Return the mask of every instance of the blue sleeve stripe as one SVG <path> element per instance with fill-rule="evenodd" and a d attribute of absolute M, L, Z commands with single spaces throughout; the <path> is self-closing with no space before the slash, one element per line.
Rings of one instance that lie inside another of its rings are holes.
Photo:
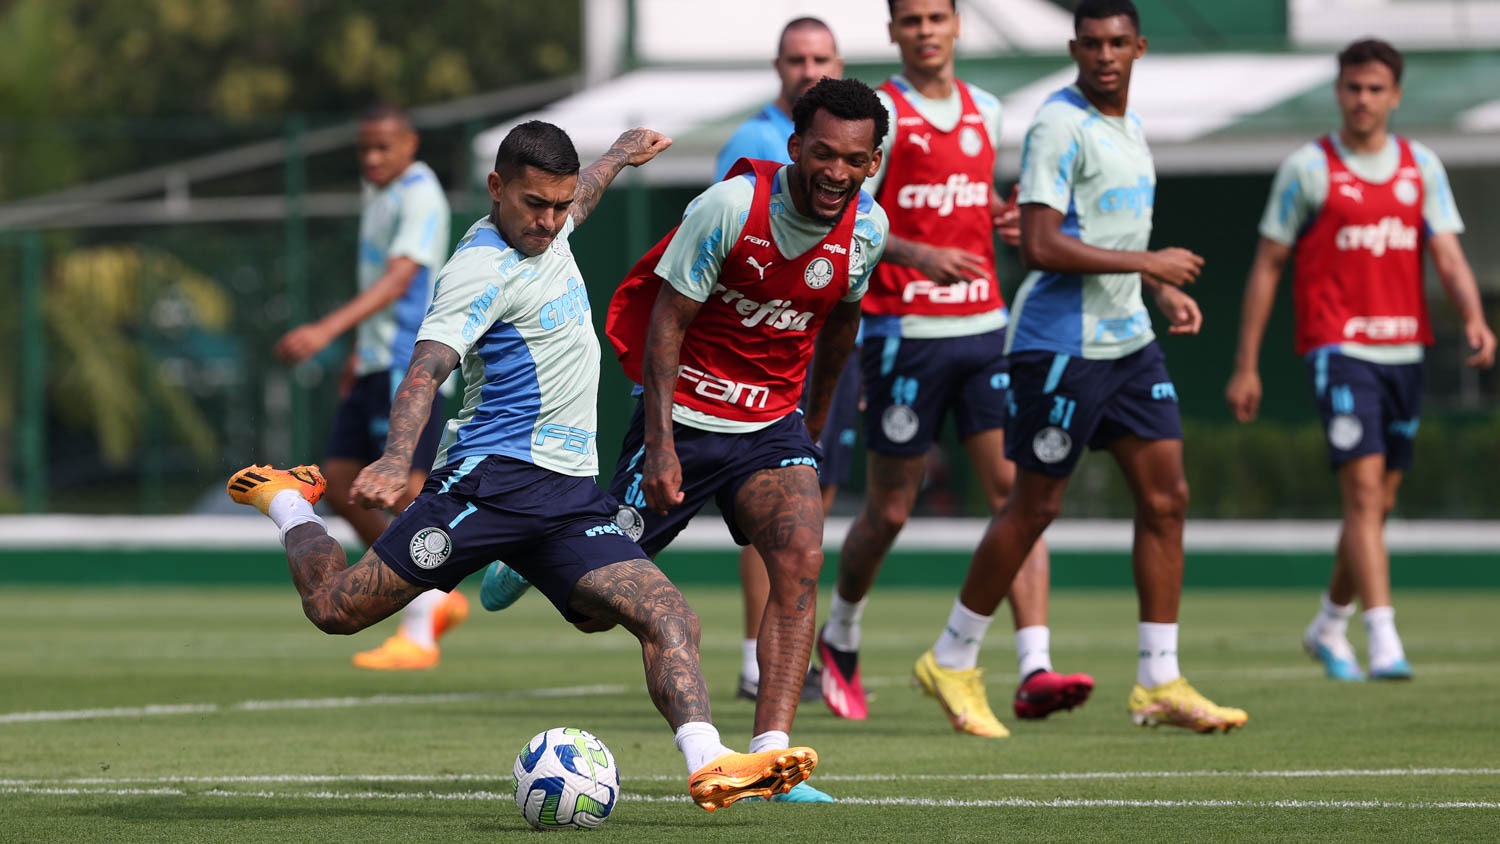
<path fill-rule="evenodd" d="M 472 235 L 469 240 L 461 244 L 455 253 L 476 247 L 489 247 L 504 250 L 510 247 L 495 229 L 487 228 L 480 228 Z"/>

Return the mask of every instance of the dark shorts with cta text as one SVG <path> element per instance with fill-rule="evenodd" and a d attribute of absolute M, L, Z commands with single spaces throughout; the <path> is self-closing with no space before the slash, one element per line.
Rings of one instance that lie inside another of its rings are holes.
<path fill-rule="evenodd" d="M 1133 435 L 1145 440 L 1179 440 L 1183 437 L 1177 394 L 1165 365 L 1165 356 L 1157 343 L 1153 343 L 1120 359 L 1093 360 L 1040 351 L 1014 352 L 1010 358 L 1012 408 L 1006 434 L 1006 454 L 1020 468 L 1054 477 L 1070 476 L 1086 445 L 1091 450 L 1105 449 L 1122 436 Z"/>
<path fill-rule="evenodd" d="M 614 523 L 618 504 L 598 487 L 593 477 L 568 476 L 505 456 L 474 457 L 439 469 L 429 477 L 420 496 L 391 523 L 372 548 L 387 565 L 414 585 L 451 590 L 469 575 L 500 559 L 540 590 L 568 621 L 576 622 L 586 618 L 568 608 L 576 582 L 588 572 L 622 561 L 646 559 L 646 553 Z"/>
<path fill-rule="evenodd" d="M 1419 427 L 1424 377 L 1422 363 L 1378 364 L 1350 357 L 1332 349 L 1318 349 L 1308 354 L 1306 360 L 1315 400 L 1325 434 L 1331 467 L 1337 468 L 1354 459 L 1373 454 L 1384 454 L 1386 469 L 1404 471 L 1413 465 L 1415 436 Z"/>
<path fill-rule="evenodd" d="M 681 466 L 683 502 L 662 515 L 648 509 L 642 492 L 640 464 L 644 454 L 644 406 L 637 401 L 609 492 L 621 504 L 618 524 L 653 557 L 668 545 L 709 500 L 714 500 L 735 542 L 743 547 L 751 542 L 735 520 L 734 498 L 743 484 L 758 471 L 796 466 L 818 467 L 818 448 L 809 437 L 801 412 L 794 412 L 767 427 L 748 433 L 723 433 L 708 431 L 673 423 L 677 457 Z"/>
<path fill-rule="evenodd" d="M 987 430 L 1005 428 L 1010 379 L 1008 362 L 1004 354 L 1005 328 L 982 334 L 949 338 L 866 337 L 860 354 L 866 407 L 864 429 L 869 450 L 895 458 L 925 454 L 937 439 L 947 413 L 952 411 L 960 440 Z"/>

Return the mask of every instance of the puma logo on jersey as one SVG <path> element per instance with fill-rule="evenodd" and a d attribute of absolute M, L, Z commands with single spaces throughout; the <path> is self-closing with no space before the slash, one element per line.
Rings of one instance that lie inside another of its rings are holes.
<path fill-rule="evenodd" d="M 908 139 L 910 143 L 921 148 L 925 154 L 930 154 L 930 133 L 925 133 L 920 135 L 911 131 L 908 135 Z"/>
<path fill-rule="evenodd" d="M 746 261 L 749 264 L 757 270 L 760 280 L 764 280 L 764 274 L 765 272 L 773 262 L 769 262 L 764 265 L 760 264 L 753 256 L 747 256 Z"/>
<path fill-rule="evenodd" d="M 1338 193 L 1345 196 L 1352 198 L 1355 202 L 1362 203 L 1363 199 L 1362 191 L 1358 186 L 1346 184 L 1340 184 L 1338 187 Z"/>
<path fill-rule="evenodd" d="M 1352 251 L 1365 250 L 1375 257 L 1380 257 L 1390 250 L 1405 251 L 1416 251 L 1419 244 L 1419 233 L 1416 227 L 1405 225 L 1399 217 L 1389 216 L 1374 224 L 1345 226 L 1337 230 L 1335 237 L 1335 247 L 1341 251 Z"/>

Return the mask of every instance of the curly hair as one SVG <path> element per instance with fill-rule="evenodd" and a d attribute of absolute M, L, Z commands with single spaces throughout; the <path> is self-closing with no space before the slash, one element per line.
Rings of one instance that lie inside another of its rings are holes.
<path fill-rule="evenodd" d="M 857 79 L 836 79 L 825 77 L 800 97 L 794 105 L 792 117 L 796 134 L 803 135 L 810 127 L 817 111 L 821 109 L 838 118 L 845 120 L 872 120 L 874 124 L 874 146 L 879 147 L 889 129 L 889 116 L 886 108 L 869 86 Z"/>
<path fill-rule="evenodd" d="M 1338 54 L 1340 72 L 1347 68 L 1374 62 L 1386 65 L 1391 71 L 1397 84 L 1400 84 L 1404 68 L 1404 60 L 1400 51 L 1388 42 L 1378 39 L 1369 38 L 1354 41 Z"/>

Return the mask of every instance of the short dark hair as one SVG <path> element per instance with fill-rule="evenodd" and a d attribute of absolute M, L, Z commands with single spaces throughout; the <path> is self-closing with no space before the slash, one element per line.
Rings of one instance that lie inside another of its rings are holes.
<path fill-rule="evenodd" d="M 888 13 L 891 18 L 895 18 L 895 9 L 896 5 L 899 0 L 887 0 L 888 4 Z M 957 11 L 957 5 L 956 7 L 957 0 L 950 0 L 950 4 L 955 12 Z"/>
<path fill-rule="evenodd" d="M 389 102 L 376 102 L 365 109 L 360 118 L 360 123 L 368 123 L 389 120 L 395 121 L 406 131 L 416 131 L 407 111 L 400 106 Z"/>
<path fill-rule="evenodd" d="M 1404 59 L 1400 51 L 1388 42 L 1379 39 L 1367 38 L 1353 42 L 1337 55 L 1340 73 L 1347 68 L 1373 62 L 1382 63 L 1390 69 L 1397 84 L 1401 83 L 1404 67 Z"/>
<path fill-rule="evenodd" d="M 1075 35 L 1084 20 L 1101 20 L 1122 15 L 1127 17 L 1132 23 L 1137 33 L 1141 32 L 1139 14 L 1132 0 L 1080 0 L 1074 11 L 1074 29 Z"/>
<path fill-rule="evenodd" d="M 810 127 L 817 111 L 821 109 L 838 118 L 851 121 L 868 119 L 874 122 L 874 147 L 880 146 L 889 128 L 889 117 L 886 108 L 870 87 L 856 78 L 837 79 L 824 77 L 797 100 L 793 107 L 792 117 L 796 134 L 803 135 Z"/>
<path fill-rule="evenodd" d="M 552 175 L 576 175 L 581 169 L 576 149 L 569 136 L 557 126 L 540 120 L 533 120 L 518 125 L 507 134 L 498 148 L 494 169 L 504 179 L 514 178 L 523 167 L 532 167 Z"/>
<path fill-rule="evenodd" d="M 781 56 L 784 50 L 784 45 L 787 35 L 793 31 L 804 30 L 820 30 L 828 32 L 832 39 L 833 34 L 831 29 L 826 22 L 818 18 L 810 16 L 802 16 L 789 21 L 783 28 L 779 37 L 777 47 L 777 57 Z"/>

